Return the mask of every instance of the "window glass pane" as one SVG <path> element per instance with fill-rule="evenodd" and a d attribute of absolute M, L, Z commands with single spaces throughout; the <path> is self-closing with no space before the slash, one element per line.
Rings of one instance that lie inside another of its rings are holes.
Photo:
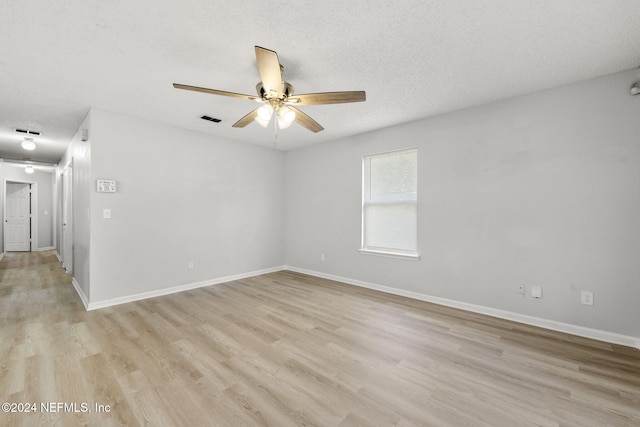
<path fill-rule="evenodd" d="M 370 161 L 370 191 L 369 200 L 382 202 L 393 201 L 416 200 L 417 178 L 417 158 L 415 150 L 392 153 L 376 156 L 371 156 Z"/>
<path fill-rule="evenodd" d="M 416 208 L 415 204 L 407 203 L 409 204 L 380 204 L 366 205 L 364 210 L 365 224 L 364 231 L 366 248 L 392 249 L 416 251 L 416 229 L 417 221 Z"/>
<path fill-rule="evenodd" d="M 406 150 L 369 156 L 365 156 L 363 160 L 363 206 L 362 249 L 403 254 L 417 254 L 417 149 Z"/>

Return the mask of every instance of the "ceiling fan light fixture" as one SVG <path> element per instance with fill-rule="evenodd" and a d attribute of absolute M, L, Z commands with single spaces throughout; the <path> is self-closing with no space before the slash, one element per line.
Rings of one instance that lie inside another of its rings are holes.
<path fill-rule="evenodd" d="M 258 115 L 257 114 L 254 120 L 263 127 L 265 127 L 266 128 L 270 120 L 265 120 L 263 119 Z"/>
<path fill-rule="evenodd" d="M 287 122 L 279 116 L 277 117 L 278 127 L 280 129 L 284 129 L 288 128 L 291 124 L 293 122 Z"/>
<path fill-rule="evenodd" d="M 282 79 L 284 67 L 280 63 L 276 52 L 259 46 L 255 46 L 256 61 L 261 80 L 256 86 L 257 96 L 181 84 L 173 83 L 173 88 L 257 101 L 266 105 L 254 109 L 231 126 L 235 128 L 244 128 L 255 120 L 266 128 L 275 112 L 276 116 L 274 123 L 275 129 L 288 127 L 291 123 L 295 122 L 312 132 L 316 133 L 325 129 L 305 113 L 295 108 L 284 108 L 286 103 L 297 106 L 362 102 L 366 100 L 366 95 L 364 91 L 349 91 L 310 93 L 294 95 L 294 89 L 292 85 Z"/>
<path fill-rule="evenodd" d="M 28 151 L 31 151 L 35 149 L 36 147 L 36 145 L 32 138 L 25 138 L 23 142 L 21 144 L 22 148 Z"/>
<path fill-rule="evenodd" d="M 29 174 L 33 174 L 35 171 L 34 167 L 30 165 L 29 165 L 25 167 L 25 172 Z"/>
<path fill-rule="evenodd" d="M 295 120 L 296 115 L 295 111 L 291 109 L 286 106 L 282 106 L 279 110 L 278 112 L 278 116 L 279 122 L 283 122 L 289 125 Z"/>
<path fill-rule="evenodd" d="M 263 120 L 268 122 L 271 118 L 272 115 L 274 111 L 273 107 L 269 104 L 265 104 L 257 110 L 257 117 L 258 117 Z"/>

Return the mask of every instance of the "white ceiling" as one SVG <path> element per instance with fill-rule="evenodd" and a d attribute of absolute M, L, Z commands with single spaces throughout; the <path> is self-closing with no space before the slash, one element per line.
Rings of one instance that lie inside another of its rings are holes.
<path fill-rule="evenodd" d="M 231 128 L 233 123 L 256 106 L 250 101 L 172 89 L 174 82 L 254 95 L 259 76 L 255 61 L 254 44 L 277 51 L 285 68 L 284 77 L 300 93 L 365 89 L 368 101 L 361 103 L 299 107 L 326 128 L 316 135 L 297 125 L 278 132 L 278 148 L 287 150 L 502 99 L 640 66 L 640 0 L 552 0 L 518 1 L 505 0 L 299 1 L 249 0 L 239 1 L 99 0 L 2 0 L 0 19 L 0 157 L 57 162 L 90 107 L 132 115 L 233 140 L 273 147 L 273 131 L 254 123 L 243 129 Z M 17 127 L 41 131 L 37 150 L 29 153 L 19 148 L 20 137 L 12 130 Z M 199 119 L 203 113 L 223 120 L 219 125 Z"/>

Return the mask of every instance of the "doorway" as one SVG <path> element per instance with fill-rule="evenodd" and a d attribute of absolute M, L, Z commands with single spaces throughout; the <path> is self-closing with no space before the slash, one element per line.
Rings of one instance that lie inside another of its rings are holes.
<path fill-rule="evenodd" d="M 5 206 L 4 229 L 4 251 L 15 251 L 28 252 L 32 250 L 32 236 L 34 235 L 33 200 L 32 183 L 5 181 Z"/>

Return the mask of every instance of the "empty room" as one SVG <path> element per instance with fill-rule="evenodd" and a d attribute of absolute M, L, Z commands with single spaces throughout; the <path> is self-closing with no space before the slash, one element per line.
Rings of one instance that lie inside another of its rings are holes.
<path fill-rule="evenodd" d="M 2 426 L 639 426 L 640 420 L 640 6 L 637 0 L 507 2 L 482 0 L 376 2 L 243 0 L 235 2 L 159 1 L 109 2 L 93 0 L 59 2 L 3 0 L 0 15 L 0 393 Z"/>

